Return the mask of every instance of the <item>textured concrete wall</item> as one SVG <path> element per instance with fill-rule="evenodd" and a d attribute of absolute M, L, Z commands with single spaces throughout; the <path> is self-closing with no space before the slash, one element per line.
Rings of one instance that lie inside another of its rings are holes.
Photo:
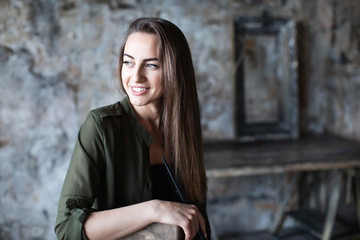
<path fill-rule="evenodd" d="M 303 7 L 303 18 L 301 32 L 302 40 L 300 47 L 302 51 L 300 55 L 302 63 L 301 87 L 302 119 L 301 123 L 304 130 L 320 133 L 325 131 L 342 135 L 351 139 L 360 140 L 360 101 L 358 100 L 360 96 L 360 73 L 359 69 L 360 61 L 360 9 L 359 2 L 355 1 L 329 1 L 322 0 L 307 2 Z"/>
<path fill-rule="evenodd" d="M 360 3 L 352 0 L 316 0 L 312 1 L 292 0 L 223 0 L 215 1 L 195 0 L 191 1 L 129 0 L 100 0 L 96 1 L 64 0 L 47 0 L 31 1 L 1 0 L 0 6 L 0 239 L 54 239 L 53 229 L 58 198 L 79 127 L 87 113 L 92 108 L 111 103 L 123 96 L 116 90 L 118 86 L 114 76 L 119 46 L 128 22 L 132 19 L 142 16 L 158 16 L 171 20 L 183 30 L 191 46 L 198 84 L 204 133 L 207 138 L 234 138 L 233 93 L 234 89 L 233 72 L 233 20 L 235 16 L 260 16 L 266 9 L 271 16 L 291 18 L 300 24 L 299 82 L 300 90 L 300 122 L 302 131 L 320 133 L 329 131 L 360 141 L 360 100 L 359 45 Z M 274 187 L 274 192 L 259 188 L 264 194 L 239 194 L 235 191 L 226 191 L 229 208 L 219 209 L 216 201 L 217 191 L 225 182 L 210 180 L 210 193 L 212 204 L 230 219 L 236 218 L 231 209 L 246 209 L 242 206 L 254 206 L 256 210 L 244 212 L 244 219 L 254 219 L 253 224 L 232 220 L 238 230 L 249 229 L 259 222 L 255 219 L 263 219 L 261 226 L 266 226 L 271 220 L 273 206 L 278 200 L 276 183 L 268 187 Z M 224 233 L 228 230 L 217 214 L 215 220 Z M 247 192 L 245 183 L 238 191 Z M 271 182 L 282 182 L 276 175 Z M 259 197 L 265 201 L 265 205 L 258 204 Z M 249 185 L 256 188 L 256 180 Z M 261 216 L 261 209 L 269 209 Z"/>

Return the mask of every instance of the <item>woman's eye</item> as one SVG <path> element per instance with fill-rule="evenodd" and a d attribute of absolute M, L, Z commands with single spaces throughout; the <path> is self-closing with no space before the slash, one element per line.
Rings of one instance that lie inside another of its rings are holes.
<path fill-rule="evenodd" d="M 125 60 L 123 62 L 124 65 L 128 66 L 132 66 L 132 62 Z"/>
<path fill-rule="evenodd" d="M 150 63 L 146 65 L 147 68 L 154 69 L 158 69 L 160 66 L 156 64 L 152 64 Z"/>

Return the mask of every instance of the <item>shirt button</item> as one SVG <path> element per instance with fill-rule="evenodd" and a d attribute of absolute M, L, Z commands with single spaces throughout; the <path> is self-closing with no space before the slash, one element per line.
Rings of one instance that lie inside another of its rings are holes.
<path fill-rule="evenodd" d="M 77 205 L 75 200 L 73 199 L 69 199 L 66 201 L 66 205 L 69 210 L 71 210 L 77 207 L 75 206 Z"/>

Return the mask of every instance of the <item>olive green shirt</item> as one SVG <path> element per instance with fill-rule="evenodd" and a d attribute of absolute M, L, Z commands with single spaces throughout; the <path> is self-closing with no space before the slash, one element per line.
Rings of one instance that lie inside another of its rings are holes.
<path fill-rule="evenodd" d="M 149 152 L 149 148 L 152 142 L 152 137 L 140 123 L 132 110 L 128 97 L 124 97 L 121 101 L 109 106 L 102 107 L 91 111 L 81 127 L 61 193 L 58 209 L 55 230 L 58 239 L 87 239 L 84 230 L 83 225 L 87 217 L 91 212 L 116 208 L 134 204 L 152 199 L 152 183 Z M 205 202 L 199 209 L 207 221 Z"/>

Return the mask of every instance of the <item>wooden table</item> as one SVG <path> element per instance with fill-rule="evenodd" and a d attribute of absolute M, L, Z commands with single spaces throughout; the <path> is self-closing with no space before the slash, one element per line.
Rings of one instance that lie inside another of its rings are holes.
<path fill-rule="evenodd" d="M 320 235 L 322 240 L 327 240 L 331 238 L 331 234 L 333 227 L 339 198 L 341 183 L 341 179 L 340 175 L 345 170 L 352 170 L 360 168 L 360 143 L 331 135 L 311 136 L 302 137 L 296 140 L 267 141 L 257 142 L 242 142 L 229 140 L 213 141 L 206 141 L 204 146 L 205 152 L 205 161 L 206 173 L 208 178 L 245 176 L 251 175 L 268 174 L 288 173 L 294 175 L 293 180 L 288 184 L 285 197 L 281 206 L 276 214 L 274 224 L 269 230 L 276 235 L 281 229 L 285 215 L 285 211 L 288 203 L 297 183 L 297 179 L 301 173 L 311 171 L 322 171 L 334 170 L 339 172 L 329 200 L 329 209 L 327 213 L 324 226 Z M 358 201 L 357 208 L 358 217 L 360 221 L 360 205 Z M 360 194 L 356 198 L 360 200 Z"/>

